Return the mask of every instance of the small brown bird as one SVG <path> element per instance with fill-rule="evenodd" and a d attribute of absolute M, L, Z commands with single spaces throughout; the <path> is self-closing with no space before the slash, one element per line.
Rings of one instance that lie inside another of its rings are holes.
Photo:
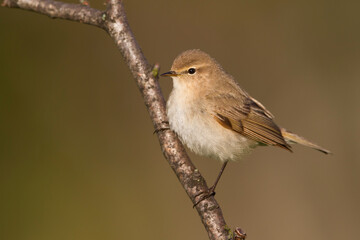
<path fill-rule="evenodd" d="M 244 154 L 248 153 L 257 146 L 264 145 L 277 146 L 292 152 L 290 144 L 297 143 L 320 151 L 326 154 L 331 152 L 297 135 L 277 126 L 273 119 L 273 115 L 259 102 L 242 89 L 232 76 L 225 72 L 217 61 L 201 50 L 196 49 L 183 52 L 175 59 L 170 71 L 162 74 L 161 76 L 170 76 L 173 80 L 173 89 L 167 103 L 167 113 L 169 120 L 170 128 L 176 132 L 184 144 L 197 154 L 218 159 L 224 163 L 215 184 L 211 187 L 207 196 L 215 194 L 214 190 L 228 161 L 240 159 Z"/>

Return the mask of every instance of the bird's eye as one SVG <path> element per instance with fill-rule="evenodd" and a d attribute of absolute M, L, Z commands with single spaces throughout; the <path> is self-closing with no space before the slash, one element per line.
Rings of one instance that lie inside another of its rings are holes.
<path fill-rule="evenodd" d="M 188 69 L 188 71 L 189 74 L 193 74 L 197 71 L 196 70 L 195 68 L 192 68 Z"/>

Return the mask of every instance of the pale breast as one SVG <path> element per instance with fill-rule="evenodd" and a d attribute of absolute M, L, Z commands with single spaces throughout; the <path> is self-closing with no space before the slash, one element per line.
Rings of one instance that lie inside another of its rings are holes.
<path fill-rule="evenodd" d="M 181 92 L 175 85 L 167 103 L 167 112 L 171 129 L 177 133 L 183 143 L 187 145 L 191 150 L 200 155 L 204 155 L 218 159 L 222 161 L 231 160 L 237 160 L 243 155 L 251 151 L 252 148 L 258 144 L 231 130 L 225 128 L 220 125 L 206 108 L 206 103 L 203 103 L 204 99 L 198 98 L 194 98 L 187 89 L 181 89 Z"/>

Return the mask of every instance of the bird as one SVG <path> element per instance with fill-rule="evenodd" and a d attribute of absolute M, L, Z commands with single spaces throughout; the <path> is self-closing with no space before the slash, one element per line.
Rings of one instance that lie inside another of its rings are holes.
<path fill-rule="evenodd" d="M 171 77 L 173 81 L 173 88 L 170 94 L 166 105 L 170 129 L 174 131 L 188 148 L 198 155 L 213 158 L 220 160 L 223 164 L 214 184 L 210 187 L 208 191 L 196 204 L 208 197 L 215 194 L 215 189 L 225 168 L 229 161 L 236 161 L 242 158 L 258 146 L 275 146 L 292 152 L 291 144 L 298 144 L 315 149 L 326 154 L 332 153 L 330 151 L 313 143 L 298 135 L 278 126 L 274 120 L 274 116 L 262 103 L 250 96 L 230 74 L 226 72 L 220 64 L 208 54 L 199 49 L 185 50 L 175 58 L 170 71 L 161 74 L 162 77 Z"/>

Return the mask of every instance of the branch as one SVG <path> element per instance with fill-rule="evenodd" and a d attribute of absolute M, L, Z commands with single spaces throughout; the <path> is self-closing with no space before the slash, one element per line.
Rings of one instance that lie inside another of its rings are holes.
<path fill-rule="evenodd" d="M 52 18 L 56 18 L 63 19 L 85 23 L 91 25 L 97 26 L 103 28 L 104 19 L 103 12 L 99 10 L 91 8 L 85 5 L 66 3 L 48 0 L 4 0 L 2 5 L 11 8 L 18 8 L 26 10 L 32 11 L 46 15 Z"/>
<path fill-rule="evenodd" d="M 1 5 L 11 8 L 18 8 L 32 11 L 46 15 L 52 18 L 64 19 L 93 25 L 104 29 L 111 37 L 121 52 L 136 81 L 144 100 L 146 106 L 155 129 L 161 129 L 167 126 L 166 104 L 158 83 L 158 66 L 153 70 L 147 61 L 135 39 L 128 23 L 122 1 L 118 0 L 109 0 L 107 11 L 103 12 L 80 4 L 71 4 L 47 0 L 5 0 Z M 183 146 L 174 132 L 169 130 L 157 132 L 162 151 L 166 159 L 175 173 L 193 204 L 197 201 L 202 192 L 205 192 L 208 188 L 204 179 L 200 173 L 191 162 Z M 213 197 L 209 197 L 198 204 L 196 208 L 203 223 L 210 239 L 230 239 L 232 235 L 231 230 L 227 227 L 220 207 Z"/>

